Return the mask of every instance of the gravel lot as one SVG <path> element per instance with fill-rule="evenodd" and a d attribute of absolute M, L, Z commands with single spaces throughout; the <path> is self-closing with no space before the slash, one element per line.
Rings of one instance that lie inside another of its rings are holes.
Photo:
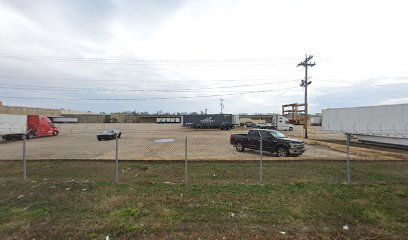
<path fill-rule="evenodd" d="M 230 134 L 241 133 L 246 133 L 248 129 L 235 129 L 231 131 L 209 130 L 197 130 L 185 128 L 177 124 L 60 124 L 61 132 L 59 136 L 33 139 L 27 141 L 27 156 L 28 160 L 53 159 L 115 159 L 115 140 L 97 142 L 96 135 L 101 129 L 110 128 L 120 128 L 123 133 L 119 143 L 119 160 L 183 160 L 185 155 L 185 138 L 188 137 L 188 158 L 192 160 L 259 160 L 259 151 L 246 151 L 242 153 L 237 152 L 229 143 Z M 306 160 L 345 160 L 345 147 L 340 145 L 340 150 L 317 144 L 306 144 L 306 151 L 303 156 L 283 159 Z M 22 141 L 0 142 L 0 160 L 22 160 Z M 344 141 L 344 135 L 322 132 L 319 127 L 310 127 L 310 138 L 320 140 L 325 139 L 330 140 Z M 283 132 L 287 137 L 302 139 L 303 126 L 296 126 L 293 132 Z M 264 153 L 264 160 L 283 160 L 269 153 Z M 160 139 L 174 139 L 174 142 L 154 142 Z"/>

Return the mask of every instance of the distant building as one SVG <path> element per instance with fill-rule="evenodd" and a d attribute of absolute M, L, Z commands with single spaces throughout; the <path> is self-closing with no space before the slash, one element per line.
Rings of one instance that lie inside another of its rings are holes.
<path fill-rule="evenodd" d="M 66 109 L 60 109 L 62 115 L 68 115 L 72 114 L 79 115 L 83 114 L 84 115 L 99 115 L 100 113 L 93 112 L 89 111 L 81 111 Z"/>

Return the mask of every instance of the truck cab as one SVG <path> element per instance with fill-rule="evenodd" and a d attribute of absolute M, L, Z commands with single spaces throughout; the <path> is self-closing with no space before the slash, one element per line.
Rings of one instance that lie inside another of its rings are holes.
<path fill-rule="evenodd" d="M 289 123 L 289 120 L 286 118 L 282 116 L 277 116 L 275 117 L 273 125 L 275 126 L 275 130 L 282 131 L 292 131 L 294 129 L 293 124 Z"/>
<path fill-rule="evenodd" d="M 27 124 L 28 130 L 31 130 L 28 135 L 29 138 L 33 136 L 41 137 L 46 136 L 55 136 L 59 134 L 59 129 L 48 117 L 40 115 L 28 115 L 27 120 Z"/>

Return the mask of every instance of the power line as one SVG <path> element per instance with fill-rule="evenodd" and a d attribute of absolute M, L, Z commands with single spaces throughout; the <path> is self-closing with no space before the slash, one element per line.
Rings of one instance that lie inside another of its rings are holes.
<path fill-rule="evenodd" d="M 270 85 L 270 83 L 260 83 L 258 84 L 246 84 L 227 86 L 208 87 L 196 88 L 188 88 L 172 90 L 170 89 L 124 89 L 102 88 L 78 88 L 56 87 L 47 86 L 31 85 L 26 85 L 6 84 L 2 84 L 6 86 L 0 86 L 0 89 L 17 90 L 22 90 L 45 91 L 78 91 L 95 92 L 100 91 L 123 92 L 185 92 L 196 91 L 209 90 L 226 89 L 233 88 L 250 87 L 257 86 Z M 282 81 L 280 82 L 273 82 L 275 84 L 287 83 L 291 81 Z"/>
<path fill-rule="evenodd" d="M 120 82 L 125 80 L 123 79 L 114 78 L 110 79 L 98 79 L 76 78 L 65 78 L 45 77 L 41 77 L 23 76 L 1 75 L 0 74 L 0 78 L 26 79 L 38 80 L 38 79 L 42 80 L 65 81 L 84 81 L 91 82 L 89 81 L 102 82 Z M 136 82 L 156 82 L 160 83 L 164 82 L 175 83 L 183 83 L 187 82 L 190 83 L 199 81 L 212 82 L 228 82 L 251 81 L 264 81 L 275 80 L 272 78 L 248 78 L 246 79 L 200 79 L 178 80 L 136 80 Z M 278 78 L 281 79 L 285 77 L 283 77 Z"/>
<path fill-rule="evenodd" d="M 186 96 L 174 97 L 167 97 L 145 98 L 70 98 L 48 97 L 32 97 L 10 96 L 0 96 L 1 98 L 16 99 L 20 99 L 41 100 L 56 100 L 79 101 L 134 101 L 157 100 L 162 100 L 183 99 L 198 98 L 217 97 L 230 96 L 239 95 L 243 95 L 257 93 L 273 92 L 278 91 L 285 90 L 289 90 L 298 91 L 293 89 L 293 87 L 290 87 L 286 88 L 268 90 L 264 90 L 252 91 L 233 93 L 220 94 L 208 95 Z"/>
<path fill-rule="evenodd" d="M 294 62 L 276 62 L 276 59 L 266 58 L 238 59 L 195 59 L 175 60 L 147 59 L 132 59 L 116 58 L 112 58 L 68 57 L 57 56 L 35 55 L 20 55 L 12 54 L 0 53 L 0 58 L 6 58 L 15 60 L 34 61 L 51 61 L 56 62 L 79 63 L 87 63 L 110 64 L 135 65 L 160 65 L 183 66 L 212 66 L 235 65 L 270 65 L 291 64 Z"/>

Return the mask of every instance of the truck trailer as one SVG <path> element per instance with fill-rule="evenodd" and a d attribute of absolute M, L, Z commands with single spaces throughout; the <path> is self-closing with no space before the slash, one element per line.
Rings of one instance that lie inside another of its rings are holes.
<path fill-rule="evenodd" d="M 78 118 L 70 117 L 54 117 L 50 119 L 53 121 L 51 122 L 56 123 L 78 123 Z"/>
<path fill-rule="evenodd" d="M 13 140 L 22 139 L 27 132 L 27 138 L 49 136 L 54 136 L 59 134 L 59 129 L 48 117 L 39 115 L 20 115 L 4 114 L 0 114 L 0 136 L 5 140 Z"/>
<path fill-rule="evenodd" d="M 165 117 L 159 117 L 157 118 L 156 119 L 156 123 L 179 123 L 181 122 L 180 117 L 173 117 L 169 118 Z"/>
<path fill-rule="evenodd" d="M 379 106 L 359 107 L 347 108 L 325 109 L 322 112 L 322 130 L 340 132 L 352 135 L 361 142 L 383 144 L 408 147 L 408 104 L 398 104 L 394 105 L 385 105 Z"/>
<path fill-rule="evenodd" d="M 184 115 L 183 118 L 183 126 L 185 127 L 189 127 L 198 129 L 211 128 L 218 128 L 222 130 L 230 130 L 234 128 L 233 114 L 204 114 L 202 115 Z"/>

